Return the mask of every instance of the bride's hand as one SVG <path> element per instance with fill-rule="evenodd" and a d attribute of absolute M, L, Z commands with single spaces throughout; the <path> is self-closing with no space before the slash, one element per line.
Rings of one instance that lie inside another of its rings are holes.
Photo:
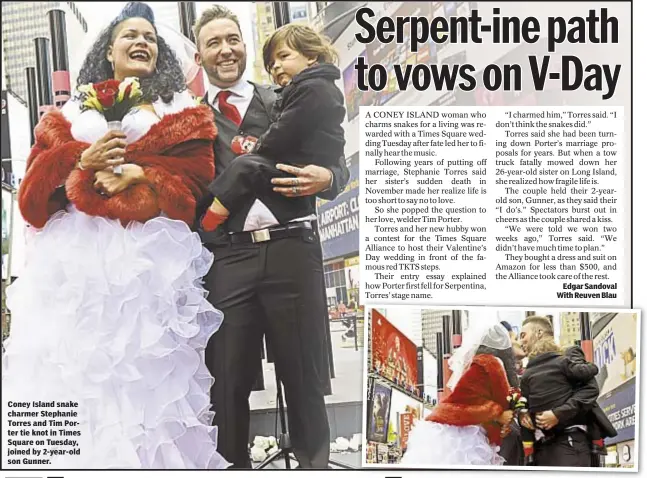
<path fill-rule="evenodd" d="M 135 164 L 130 163 L 122 165 L 122 174 L 116 175 L 109 169 L 95 172 L 95 181 L 94 186 L 96 190 L 108 196 L 112 196 L 121 192 L 131 185 L 134 184 L 145 182 L 145 176 L 143 168 Z"/>
<path fill-rule="evenodd" d="M 125 140 L 126 136 L 123 132 L 115 130 L 110 130 L 101 138 L 95 142 L 83 152 L 78 163 L 79 169 L 103 170 L 109 167 L 119 165 L 124 163 L 124 159 L 125 149 L 127 144 Z"/>
<path fill-rule="evenodd" d="M 508 426 L 511 422 L 513 417 L 513 412 L 510 410 L 506 410 L 497 418 L 497 422 L 503 426 L 504 427 Z"/>

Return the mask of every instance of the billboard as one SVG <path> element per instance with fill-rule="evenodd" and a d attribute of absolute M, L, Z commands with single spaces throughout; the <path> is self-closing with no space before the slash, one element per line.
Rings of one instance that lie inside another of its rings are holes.
<path fill-rule="evenodd" d="M 383 43 L 379 41 L 374 41 L 367 46 L 367 61 L 370 66 L 380 64 L 384 66 L 389 75 L 385 88 L 375 93 L 375 105 L 383 105 L 400 93 L 398 86 L 394 68 L 396 64 L 402 65 L 422 63 L 430 63 L 431 52 L 429 43 L 421 47 L 418 52 L 410 52 L 408 46 L 411 33 L 409 23 L 404 26 L 404 42 Z M 412 16 L 431 17 L 430 2 L 404 2 L 400 8 L 393 14 L 393 18 Z"/>
<path fill-rule="evenodd" d="M 601 397 L 636 376 L 637 359 L 636 346 L 636 334 L 638 330 L 638 319 L 637 314 L 629 313 L 619 313 L 593 338 L 594 362 L 599 367 L 598 381 Z"/>
<path fill-rule="evenodd" d="M 502 69 L 504 65 L 522 65 L 521 85 L 521 91 L 505 90 L 489 91 L 481 84 L 473 91 L 463 91 L 457 88 L 446 93 L 432 103 L 433 106 L 471 106 L 475 105 L 482 106 L 530 106 L 562 104 L 562 91 L 553 84 L 547 84 L 543 91 L 536 91 L 532 83 L 532 78 L 527 61 L 528 56 L 534 55 L 537 50 L 547 51 L 547 39 L 540 39 L 536 44 L 530 45 L 524 44 L 516 46 L 511 50 L 491 63 Z M 463 50 L 441 60 L 443 64 L 467 64 L 467 51 Z M 475 77 L 479 77 L 483 74 L 483 70 L 476 72 Z M 555 66 L 557 70 L 561 67 Z"/>
<path fill-rule="evenodd" d="M 374 382 L 370 411 L 368 421 L 367 440 L 376 442 L 387 443 L 391 403 L 391 388 L 378 382 Z"/>
<path fill-rule="evenodd" d="M 407 446 L 409 434 L 413 425 L 413 413 L 401 413 L 400 416 L 400 428 L 399 426 L 400 434 L 400 445 L 401 449 L 406 450 Z"/>
<path fill-rule="evenodd" d="M 344 69 L 343 74 L 344 94 L 345 98 L 348 122 L 356 117 L 359 113 L 359 106 L 372 106 L 375 98 L 375 92 L 370 89 L 365 92 L 360 91 L 357 85 L 357 77 L 355 67 L 361 56 L 366 64 L 366 52 L 364 52 L 357 57 Z"/>
<path fill-rule="evenodd" d="M 398 435 L 391 437 L 393 441 L 399 440 L 400 447 L 405 450 L 409 432 L 414 423 L 422 418 L 422 411 L 423 407 L 421 401 L 413 397 L 407 395 L 395 389 L 392 390 L 390 417 L 391 430 Z"/>
<path fill-rule="evenodd" d="M 606 439 L 605 442 L 609 445 L 635 439 L 635 429 L 636 419 L 635 415 L 636 401 L 636 388 L 635 384 L 636 380 L 635 377 L 605 395 L 601 395 L 598 400 L 599 405 L 611 422 L 619 434 L 615 437 Z"/>
<path fill-rule="evenodd" d="M 2 90 L 1 95 L 2 111 L 0 127 L 1 155 L 2 160 L 8 159 L 12 157 L 11 151 L 8 106 L 7 90 Z M 2 183 L 12 185 L 12 166 L 10 161 L 2 161 Z"/>
<path fill-rule="evenodd" d="M 320 236 L 324 260 L 335 258 L 358 253 L 359 249 L 359 204 L 358 200 L 359 190 L 359 154 L 355 153 L 350 159 L 350 178 L 344 191 L 340 193 L 335 200 L 326 202 L 318 201 L 317 211 Z"/>
<path fill-rule="evenodd" d="M 383 377 L 414 393 L 417 389 L 417 348 L 415 344 L 396 328 L 381 314 L 373 309 L 371 313 L 371 361 L 373 370 Z"/>
<path fill-rule="evenodd" d="M 376 40 L 366 46 L 366 50 L 357 56 L 343 71 L 344 94 L 346 98 L 347 118 L 349 122 L 359 114 L 359 106 L 384 105 L 401 93 L 398 87 L 394 66 L 398 65 L 435 64 L 439 63 L 439 52 L 450 46 L 450 42 L 436 43 L 430 38 L 428 42 L 419 46 L 417 52 L 411 52 L 408 46 L 411 35 L 411 27 L 408 23 L 404 25 L 402 42 L 383 43 Z M 470 11 L 470 2 L 402 2 L 398 9 L 389 15 L 393 18 L 408 17 L 412 16 L 425 17 L 430 21 L 435 17 L 468 16 Z M 364 60 L 363 64 L 372 65 L 380 64 L 384 66 L 388 76 L 385 87 L 380 91 L 373 91 L 369 88 L 367 92 L 361 92 L 357 87 L 357 76 L 355 67 L 360 57 Z"/>

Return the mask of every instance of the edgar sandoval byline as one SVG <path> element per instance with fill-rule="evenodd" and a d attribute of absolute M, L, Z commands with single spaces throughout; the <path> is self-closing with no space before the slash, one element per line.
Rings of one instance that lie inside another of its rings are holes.
<path fill-rule="evenodd" d="M 589 283 L 577 284 L 568 282 L 564 282 L 561 287 L 568 292 L 561 291 L 556 293 L 558 298 L 571 298 L 596 299 L 617 298 L 617 293 L 613 292 L 607 292 L 607 290 L 611 290 L 616 291 L 618 288 L 617 283 Z M 600 290 L 603 292 L 578 292 L 582 290 Z"/>

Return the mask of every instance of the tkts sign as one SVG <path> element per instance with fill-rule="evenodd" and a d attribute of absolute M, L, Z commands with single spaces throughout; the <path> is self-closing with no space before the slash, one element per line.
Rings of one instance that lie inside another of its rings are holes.
<path fill-rule="evenodd" d="M 1 125 L 1 156 L 3 161 L 2 164 L 2 182 L 10 185 L 12 184 L 11 177 L 12 170 L 10 161 L 5 161 L 3 160 L 11 158 L 10 136 L 7 95 L 7 90 L 2 90 L 1 95 L 2 108 Z"/>
<path fill-rule="evenodd" d="M 410 432 L 413 426 L 413 413 L 400 413 L 400 445 L 403 450 L 407 449 L 407 445 Z"/>

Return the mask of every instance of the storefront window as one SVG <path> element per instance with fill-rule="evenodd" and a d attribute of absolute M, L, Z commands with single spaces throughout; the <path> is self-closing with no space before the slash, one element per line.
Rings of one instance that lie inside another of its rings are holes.
<path fill-rule="evenodd" d="M 344 261 L 340 261 L 335 263 L 324 265 L 324 275 L 327 294 L 327 299 L 330 319 L 339 319 L 340 315 L 339 308 L 341 304 L 346 305 L 347 299 L 347 294 L 344 270 Z"/>

